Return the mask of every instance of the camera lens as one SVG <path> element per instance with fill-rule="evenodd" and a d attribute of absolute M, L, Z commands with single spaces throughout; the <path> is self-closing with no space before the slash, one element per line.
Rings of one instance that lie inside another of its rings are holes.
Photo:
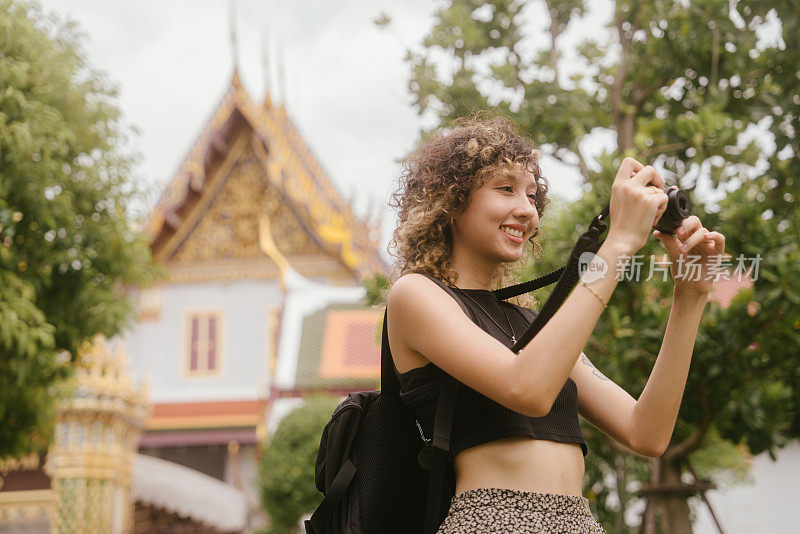
<path fill-rule="evenodd" d="M 665 234 L 674 234 L 675 230 L 679 227 L 683 220 L 691 215 L 691 202 L 687 193 L 676 186 L 671 186 L 664 190 L 668 197 L 668 204 L 664 213 L 662 214 L 654 228 Z"/>

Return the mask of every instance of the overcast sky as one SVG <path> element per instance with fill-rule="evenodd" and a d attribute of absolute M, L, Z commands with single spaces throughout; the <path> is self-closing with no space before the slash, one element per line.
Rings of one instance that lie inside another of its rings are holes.
<path fill-rule="evenodd" d="M 269 32 L 273 43 L 282 42 L 285 59 L 289 114 L 344 197 L 352 198 L 359 217 L 371 212 L 383 214 L 381 251 L 386 257 L 386 249 L 395 221 L 395 214 L 386 204 L 398 174 L 397 160 L 409 150 L 426 120 L 416 114 L 407 91 L 408 69 L 403 60 L 404 43 L 416 47 L 431 26 L 435 9 L 442 3 L 429 0 L 338 0 L 305 0 L 301 2 L 239 0 L 236 4 L 237 53 L 241 78 L 252 98 L 260 102 L 266 89 L 261 47 L 264 33 Z M 89 62 L 119 86 L 119 103 L 127 122 L 141 130 L 133 145 L 143 157 L 136 169 L 137 177 L 158 190 L 171 178 L 227 88 L 234 64 L 230 35 L 230 5 L 228 0 L 117 0 L 40 0 L 44 9 L 74 19 L 86 33 L 84 44 Z M 547 158 L 541 164 L 555 195 L 574 200 L 580 195 L 578 174 L 573 170 Z M 566 41 L 600 31 L 611 4 L 606 0 L 591 2 L 593 13 L 584 24 L 571 26 Z M 527 11 L 534 43 L 547 41 L 543 29 L 547 19 L 536 3 Z M 393 31 L 380 30 L 372 23 L 382 11 L 391 15 Z"/>

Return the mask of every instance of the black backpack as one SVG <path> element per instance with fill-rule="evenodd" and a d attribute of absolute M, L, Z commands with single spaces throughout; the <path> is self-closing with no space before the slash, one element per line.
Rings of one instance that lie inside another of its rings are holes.
<path fill-rule="evenodd" d="M 454 495 L 455 481 L 449 449 L 455 403 L 460 383 L 446 373 L 442 373 L 432 438 L 424 436 L 411 408 L 405 405 L 400 396 L 400 384 L 395 374 L 388 343 L 387 316 L 384 312 L 381 358 L 381 390 L 353 392 L 337 407 L 323 431 L 315 467 L 315 484 L 325 497 L 308 521 L 304 523 L 306 534 L 434 534 L 449 511 L 450 498 Z M 562 304 L 577 282 L 580 255 L 586 251 L 596 252 L 602 244 L 598 238 L 607 227 L 604 221 L 610 213 L 608 204 L 577 242 L 565 266 L 536 279 L 495 290 L 497 297 L 503 300 L 558 282 L 531 325 L 511 349 L 516 354 L 536 335 Z M 454 297 L 474 323 L 478 320 L 449 287 L 435 277 L 426 275 Z"/>
<path fill-rule="evenodd" d="M 404 404 L 400 396 L 400 384 L 395 374 L 388 342 L 387 310 L 384 314 L 381 357 L 381 390 L 352 392 L 334 411 L 322 434 L 315 467 L 315 485 L 326 496 L 305 525 L 306 534 L 351 534 L 434 533 L 445 517 L 455 488 L 454 474 L 450 464 L 449 441 L 456 396 L 460 384 L 447 374 L 443 374 L 432 438 L 424 435 L 412 409 Z M 472 320 L 476 320 L 470 309 L 459 300 L 451 289 L 433 277 L 429 276 L 454 297 Z"/>

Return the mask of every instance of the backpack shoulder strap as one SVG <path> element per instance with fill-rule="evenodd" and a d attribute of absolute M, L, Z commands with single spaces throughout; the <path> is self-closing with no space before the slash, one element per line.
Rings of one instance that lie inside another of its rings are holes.
<path fill-rule="evenodd" d="M 424 534 L 434 534 L 441 522 L 442 496 L 447 469 L 450 464 L 450 440 L 457 396 L 461 384 L 448 374 L 443 372 L 441 382 L 434 424 L 433 447 L 433 452 L 428 491 L 428 502 L 426 510 Z M 471 320 L 475 321 L 472 310 L 466 306 L 451 288 L 435 277 L 425 274 L 425 276 L 434 281 L 456 300 Z"/>
<path fill-rule="evenodd" d="M 424 534 L 434 534 L 441 522 L 442 496 L 447 469 L 450 464 L 450 440 L 457 395 L 461 384 L 447 373 L 443 373 L 441 380 L 434 425 L 432 464 L 430 470 L 428 492 L 428 500 L 426 509 Z M 382 391 L 399 393 L 400 387 L 399 381 L 395 375 L 388 343 L 388 330 L 387 313 L 384 313 L 382 344 L 381 376 Z M 464 312 L 474 323 L 476 319 L 471 309 L 459 299 L 454 290 L 440 280 L 430 275 L 422 273 L 437 284 L 458 302 Z"/>
<path fill-rule="evenodd" d="M 355 475 L 357 470 L 355 465 L 350 458 L 347 458 L 334 479 L 331 486 L 326 493 L 322 501 L 310 518 L 304 521 L 304 526 L 306 534 L 319 534 L 325 531 L 325 521 L 333 513 L 334 507 L 338 505 L 349 487 Z"/>
<path fill-rule="evenodd" d="M 384 312 L 382 332 L 381 361 L 381 391 L 388 394 L 399 395 L 400 389 L 400 383 L 394 371 L 394 367 L 390 350 L 388 339 L 388 304 Z"/>

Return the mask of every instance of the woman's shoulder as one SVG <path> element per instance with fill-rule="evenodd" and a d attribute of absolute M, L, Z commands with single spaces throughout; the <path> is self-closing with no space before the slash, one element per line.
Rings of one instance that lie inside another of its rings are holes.
<path fill-rule="evenodd" d="M 387 299 L 388 321 L 388 335 L 397 370 L 401 375 L 431 362 L 422 351 L 436 353 L 440 347 L 430 347 L 430 343 L 421 343 L 425 340 L 436 338 L 438 333 L 452 324 L 450 319 L 458 308 L 457 302 L 448 296 L 428 276 L 417 273 L 407 273 L 396 280 L 390 289 Z"/>
<path fill-rule="evenodd" d="M 448 314 L 455 302 L 446 295 L 442 288 L 437 286 L 444 283 L 424 274 L 412 273 L 405 273 L 393 283 L 387 295 L 387 306 L 391 309 L 400 309 L 399 315 L 411 315 L 415 316 L 432 308 L 439 309 Z"/>
<path fill-rule="evenodd" d="M 418 297 L 418 296 L 437 291 L 437 282 L 443 284 L 444 282 L 439 281 L 428 275 L 414 272 L 409 272 L 399 277 L 392 285 L 389 291 L 389 296 L 401 294 L 411 294 Z"/>
<path fill-rule="evenodd" d="M 396 301 L 398 295 L 404 295 L 408 293 L 414 293 L 419 291 L 419 287 L 424 283 L 419 279 L 425 277 L 416 273 L 406 273 L 399 277 L 391 286 L 388 293 L 388 298 L 391 302 L 393 296 Z"/>

